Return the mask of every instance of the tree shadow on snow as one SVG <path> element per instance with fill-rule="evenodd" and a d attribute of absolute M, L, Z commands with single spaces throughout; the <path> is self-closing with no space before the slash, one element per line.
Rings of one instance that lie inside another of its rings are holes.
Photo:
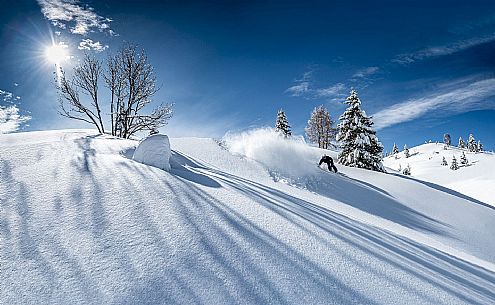
<path fill-rule="evenodd" d="M 413 209 L 410 208 L 393 197 L 386 191 L 367 182 L 345 176 L 338 175 L 327 173 L 318 173 L 312 176 L 308 176 L 304 186 L 306 189 L 318 194 L 341 202 L 370 214 L 389 220 L 393 222 L 413 229 L 417 229 L 438 234 L 446 234 L 443 228 L 445 224 Z"/>
<path fill-rule="evenodd" d="M 222 181 L 226 186 L 233 188 L 282 217 L 310 235 L 315 236 L 309 224 L 316 226 L 330 235 L 320 238 L 320 242 L 328 245 L 328 251 L 332 251 L 385 281 L 395 281 L 372 262 L 356 260 L 347 247 L 339 248 L 329 242 L 327 238 L 338 239 L 351 246 L 351 252 L 361 251 L 401 272 L 405 272 L 471 304 L 482 304 L 479 298 L 484 299 L 495 300 L 495 295 L 487 285 L 495 279 L 493 274 L 478 267 L 436 250 L 377 228 L 366 225 L 312 203 L 255 182 L 220 171 L 209 169 L 211 176 Z M 288 269 L 298 274 L 298 281 L 306 282 L 309 278 L 323 299 L 340 303 L 359 302 L 369 304 L 378 304 L 342 282 L 330 272 L 299 253 L 280 237 L 270 233 L 230 207 L 228 203 L 220 202 L 197 188 L 184 185 L 186 198 L 180 199 L 187 221 L 194 226 L 196 233 L 205 244 L 207 257 L 211 257 L 223 268 L 227 268 L 227 274 L 232 276 L 237 275 L 243 278 L 242 287 L 250 287 L 254 284 L 251 280 L 253 272 L 256 279 L 256 285 L 270 289 L 273 297 L 281 303 L 288 303 L 287 292 L 277 292 L 277 288 L 271 284 L 276 279 L 264 276 L 266 272 L 263 266 L 248 266 L 252 261 L 252 254 L 259 252 L 270 262 L 272 257 L 277 257 L 277 265 L 271 267 L 279 271 Z M 433 297 L 405 282 L 391 284 L 401 286 L 421 298 L 423 302 L 438 303 Z M 238 246 L 238 239 L 256 247 L 247 252 Z M 261 294 L 250 300 L 257 303 L 270 301 Z M 199 219 L 210 214 L 217 215 L 214 219 L 206 221 L 207 225 Z M 251 276 L 243 276 L 247 266 Z M 197 271 L 189 270 L 195 274 L 204 274 Z M 467 294 L 464 287 L 471 291 Z M 240 264 L 245 266 L 239 270 Z M 230 253 L 236 253 L 233 258 Z"/>
<path fill-rule="evenodd" d="M 186 180 L 208 187 L 217 188 L 222 187 L 219 183 L 213 179 L 205 175 L 192 170 L 189 168 L 205 168 L 195 161 L 176 151 L 172 150 L 171 155 L 170 162 L 171 168 L 170 173 L 174 175 L 178 176 Z M 136 148 L 132 147 L 121 151 L 121 155 L 126 158 L 132 160 L 132 157 Z"/>
<path fill-rule="evenodd" d="M 186 180 L 205 186 L 209 187 L 218 188 L 222 186 L 214 179 L 208 176 L 198 172 L 190 169 L 191 168 L 203 168 L 203 166 L 191 159 L 180 153 L 176 151 L 172 151 L 170 162 L 171 166 L 171 174 L 178 176 Z"/>
<path fill-rule="evenodd" d="M 390 174 L 403 179 L 407 179 L 416 182 L 445 193 L 452 195 L 471 202 L 488 208 L 494 210 L 495 210 L 495 207 L 469 196 L 464 194 L 448 188 L 434 183 L 425 181 L 411 177 L 399 174 L 393 173 L 388 173 Z"/>

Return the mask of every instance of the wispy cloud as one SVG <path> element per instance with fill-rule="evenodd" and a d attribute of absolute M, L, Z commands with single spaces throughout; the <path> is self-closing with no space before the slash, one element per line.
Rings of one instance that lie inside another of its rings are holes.
<path fill-rule="evenodd" d="M 291 94 L 291 96 L 302 96 L 310 92 L 310 83 L 306 81 L 304 82 L 300 82 L 290 87 L 285 92 Z"/>
<path fill-rule="evenodd" d="M 422 98 L 412 99 L 391 106 L 373 114 L 376 129 L 382 129 L 397 124 L 413 120 L 429 113 L 440 110 L 447 114 L 456 113 L 468 110 L 474 110 L 491 108 L 495 107 L 493 102 L 487 102 L 487 99 L 495 96 L 495 78 L 482 80 L 464 84 L 457 88 L 443 93 Z"/>
<path fill-rule="evenodd" d="M 79 44 L 78 49 L 83 50 L 93 50 L 97 52 L 101 52 L 108 48 L 110 46 L 101 44 L 99 41 L 94 42 L 92 39 L 82 39 L 82 40 Z"/>
<path fill-rule="evenodd" d="M 19 99 L 19 97 L 15 96 L 10 92 L 0 90 L 0 100 L 3 105 L 0 105 L 0 134 L 8 133 L 16 131 L 25 123 L 32 118 L 29 116 L 19 114 L 19 109 L 16 105 L 12 104 L 14 101 Z M 11 104 L 9 105 L 5 105 L 6 104 Z"/>
<path fill-rule="evenodd" d="M 373 66 L 371 67 L 367 67 L 363 69 L 357 71 L 352 77 L 355 78 L 363 78 L 374 74 L 378 72 L 379 71 L 379 67 Z"/>
<path fill-rule="evenodd" d="M 82 35 L 88 34 L 88 32 L 96 30 L 100 32 L 106 32 L 112 35 L 114 33 L 110 28 L 109 23 L 113 20 L 101 16 L 96 13 L 92 7 L 85 5 L 81 5 L 79 0 L 38 0 L 42 12 L 47 19 L 51 21 L 53 25 L 62 29 L 69 29 L 71 33 Z"/>
<path fill-rule="evenodd" d="M 342 97 L 346 87 L 344 84 L 340 83 L 335 84 L 328 87 L 320 88 L 315 87 L 312 79 L 314 70 L 309 70 L 303 74 L 303 78 L 295 80 L 295 84 L 284 91 L 295 97 L 303 97 L 307 99 L 312 99 L 323 98 L 332 100 L 337 99 Z"/>
<path fill-rule="evenodd" d="M 342 83 L 337 83 L 337 84 L 324 88 L 314 89 L 314 92 L 315 96 L 319 97 L 328 98 L 334 98 L 337 96 L 341 96 L 346 88 L 346 86 Z"/>
<path fill-rule="evenodd" d="M 392 62 L 403 64 L 408 64 L 423 60 L 430 58 L 448 55 L 456 53 L 476 46 L 482 44 L 494 41 L 495 39 L 495 33 L 487 36 L 481 37 L 476 37 L 464 40 L 459 41 L 449 44 L 441 46 L 436 46 L 427 48 L 414 52 L 401 54 L 392 59 Z"/>
<path fill-rule="evenodd" d="M 312 90 L 310 88 L 312 80 L 312 76 L 315 70 L 311 69 L 304 73 L 301 79 L 296 79 L 294 85 L 288 88 L 285 92 L 291 94 L 291 96 L 302 96 L 306 94 Z"/>

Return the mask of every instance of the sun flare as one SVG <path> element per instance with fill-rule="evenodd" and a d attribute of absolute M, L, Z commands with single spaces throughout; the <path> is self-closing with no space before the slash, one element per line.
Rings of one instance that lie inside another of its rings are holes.
<path fill-rule="evenodd" d="M 66 60 L 67 60 L 68 56 L 67 46 L 63 45 L 50 45 L 52 46 L 47 47 L 45 51 L 45 55 L 48 61 L 49 61 L 53 63 L 58 64 Z"/>

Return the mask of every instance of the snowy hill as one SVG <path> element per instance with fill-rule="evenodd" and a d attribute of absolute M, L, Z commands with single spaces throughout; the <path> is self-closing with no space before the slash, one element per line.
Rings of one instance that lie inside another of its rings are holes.
<path fill-rule="evenodd" d="M 410 148 L 410 158 L 405 158 L 403 151 L 398 154 L 396 160 L 395 156 L 390 156 L 384 159 L 384 165 L 392 169 L 397 170 L 405 167 L 410 164 L 413 178 L 419 179 L 441 185 L 472 197 L 495 207 L 495 154 L 488 152 L 478 153 L 470 152 L 466 149 L 461 149 L 451 146 L 445 150 L 443 144 L 429 143 Z M 458 170 L 451 170 L 450 167 L 454 155 L 460 167 Z M 467 166 L 460 164 L 460 160 L 463 152 L 464 152 L 468 161 Z M 448 166 L 441 166 L 443 156 L 447 160 Z"/>
<path fill-rule="evenodd" d="M 213 140 L 194 138 L 170 139 L 172 152 L 170 173 L 129 159 L 137 142 L 114 138 L 84 130 L 0 134 L 0 304 L 11 304 L 310 304 L 495 304 L 495 210 L 480 201 L 435 184 L 394 175 L 373 172 L 339 166 L 343 176 L 325 172 L 314 166 L 323 152 L 296 141 L 283 141 L 264 131 L 228 136 L 221 145 Z"/>

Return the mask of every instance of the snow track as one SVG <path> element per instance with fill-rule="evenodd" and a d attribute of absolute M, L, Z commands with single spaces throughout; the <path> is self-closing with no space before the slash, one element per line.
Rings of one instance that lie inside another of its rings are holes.
<path fill-rule="evenodd" d="M 494 230 L 495 211 L 465 196 L 399 177 L 339 167 L 348 177 L 323 173 L 316 168 L 294 184 L 275 182 L 266 167 L 255 161 L 233 155 L 210 139 L 172 139 L 171 171 L 167 172 L 126 159 L 137 142 L 96 135 L 86 131 L 55 131 L 0 135 L 0 304 L 374 304 L 495 304 Z"/>

